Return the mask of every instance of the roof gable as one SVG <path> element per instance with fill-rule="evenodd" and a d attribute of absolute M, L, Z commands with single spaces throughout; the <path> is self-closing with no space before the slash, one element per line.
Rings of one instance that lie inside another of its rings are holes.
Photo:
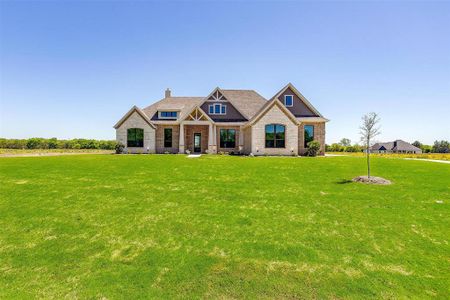
<path fill-rule="evenodd" d="M 213 123 L 215 122 L 198 106 L 196 106 L 185 118 L 180 121 L 209 121 Z"/>
<path fill-rule="evenodd" d="M 154 124 L 152 124 L 150 120 L 146 114 L 140 109 L 136 106 L 134 106 L 115 124 L 114 127 L 115 129 L 119 128 L 134 112 L 138 113 L 151 127 L 155 129 L 156 128 Z"/>
<path fill-rule="evenodd" d="M 176 123 L 180 120 L 184 119 L 199 103 L 203 102 L 204 97 L 167 97 L 169 98 L 164 98 L 145 108 L 143 110 L 148 117 L 153 121 L 160 122 L 174 122 Z M 159 120 L 157 116 L 157 111 L 170 110 L 168 109 L 179 111 L 179 115 L 177 120 Z"/>
<path fill-rule="evenodd" d="M 280 99 L 285 93 L 288 90 L 298 97 L 298 98 L 304 105 L 307 110 L 305 111 L 310 111 L 315 115 L 311 115 L 314 116 L 323 117 L 307 99 L 290 83 L 289 83 L 284 87 L 274 96 L 270 99 L 277 99 L 281 101 L 282 102 L 284 102 L 284 99 Z"/>
<path fill-rule="evenodd" d="M 295 125 L 299 125 L 299 123 L 295 116 L 277 99 L 276 98 L 267 102 L 265 106 L 255 115 L 254 116 L 246 125 L 246 127 L 249 126 L 253 125 L 257 122 L 275 106 L 276 106 L 292 121 Z"/>

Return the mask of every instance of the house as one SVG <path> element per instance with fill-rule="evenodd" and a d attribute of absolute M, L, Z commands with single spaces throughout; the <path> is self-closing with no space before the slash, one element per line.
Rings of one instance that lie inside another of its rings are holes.
<path fill-rule="evenodd" d="M 413 145 L 402 140 L 396 140 L 392 142 L 382 143 L 377 143 L 375 144 L 370 148 L 372 153 L 413 153 L 415 154 L 422 153 L 422 150 L 420 148 L 413 146 Z"/>
<path fill-rule="evenodd" d="M 145 108 L 132 107 L 115 125 L 117 141 L 124 144 L 126 153 L 214 153 L 222 152 L 261 155 L 303 155 L 307 150 L 307 143 L 313 140 L 320 141 L 320 154 L 324 155 L 325 147 L 325 124 L 328 120 L 321 115 L 313 106 L 293 85 L 289 83 L 268 100 L 253 90 L 236 90 L 216 88 L 206 97 L 173 97 L 169 88 L 165 92 L 165 97 L 159 101 Z"/>

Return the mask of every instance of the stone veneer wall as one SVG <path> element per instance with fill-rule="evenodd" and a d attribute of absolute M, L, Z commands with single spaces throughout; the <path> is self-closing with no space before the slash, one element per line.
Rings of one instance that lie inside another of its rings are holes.
<path fill-rule="evenodd" d="M 256 122 L 252 127 L 252 139 L 251 152 L 255 155 L 298 155 L 298 126 L 292 122 L 280 108 L 275 104 L 271 109 Z M 265 148 L 265 124 L 278 124 L 285 125 L 285 148 Z"/>
<path fill-rule="evenodd" d="M 248 127 L 243 130 L 244 138 L 244 148 L 243 150 L 244 154 L 248 154 L 247 155 L 251 153 L 252 137 L 252 127 Z"/>
<path fill-rule="evenodd" d="M 208 136 L 209 126 L 207 125 L 184 125 L 185 131 L 185 150 L 190 150 L 192 154 L 193 153 L 194 139 L 194 133 L 201 133 L 201 152 L 203 153 L 207 153 L 204 151 L 208 150 Z"/>
<path fill-rule="evenodd" d="M 220 152 L 220 151 L 224 152 L 239 151 L 239 143 L 240 127 L 238 126 L 217 126 L 216 129 L 216 139 L 217 151 Z M 220 148 L 220 129 L 235 129 L 236 133 L 235 138 L 236 143 L 234 148 Z"/>
<path fill-rule="evenodd" d="M 306 123 L 301 122 L 303 123 L 298 127 L 298 132 L 299 140 L 298 138 L 299 146 L 298 144 L 299 149 L 299 153 L 300 155 L 304 155 L 308 149 L 304 147 L 304 125 L 313 125 L 314 127 L 314 140 L 318 141 L 320 144 L 320 155 L 324 155 L 325 153 L 325 124 L 324 122 L 316 123 L 304 122 Z"/>
<path fill-rule="evenodd" d="M 125 150 L 129 153 L 155 153 L 155 129 L 148 124 L 136 111 L 130 115 L 120 127 L 116 129 L 116 141 L 121 143 L 125 146 Z M 139 128 L 144 129 L 144 147 L 127 147 L 127 130 L 130 128 Z"/>
<path fill-rule="evenodd" d="M 156 153 L 163 153 L 167 152 L 171 153 L 175 153 L 175 154 L 179 152 L 179 140 L 180 126 L 178 125 L 159 125 L 158 123 L 156 131 Z M 164 129 L 166 128 L 172 128 L 172 147 L 168 148 L 164 147 Z"/>

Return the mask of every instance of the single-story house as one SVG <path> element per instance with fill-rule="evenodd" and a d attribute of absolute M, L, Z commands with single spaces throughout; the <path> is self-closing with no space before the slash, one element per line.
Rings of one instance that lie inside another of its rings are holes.
<path fill-rule="evenodd" d="M 315 140 L 320 143 L 320 154 L 324 155 L 325 147 L 325 123 L 329 121 L 321 115 L 317 110 L 293 85 L 289 83 L 268 100 L 253 90 L 239 90 L 215 88 L 207 97 L 173 97 L 169 88 L 165 92 L 165 97 L 151 105 L 142 109 L 134 106 L 115 124 L 117 142 L 124 144 L 126 153 L 205 153 L 232 152 L 244 154 L 263 155 L 301 155 L 306 153 L 310 141 Z"/>
<path fill-rule="evenodd" d="M 415 154 L 422 153 L 422 150 L 420 148 L 416 147 L 409 143 L 402 140 L 396 140 L 392 142 L 382 143 L 376 143 L 369 149 L 371 149 L 371 153 L 413 153 Z"/>

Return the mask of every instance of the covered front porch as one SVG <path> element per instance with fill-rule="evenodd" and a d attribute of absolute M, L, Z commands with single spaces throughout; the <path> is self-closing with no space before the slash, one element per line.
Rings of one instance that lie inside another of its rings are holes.
<path fill-rule="evenodd" d="M 215 125 L 208 121 L 184 121 L 180 124 L 179 147 L 179 153 L 182 154 L 186 153 L 187 149 L 191 153 L 217 153 L 217 146 L 214 141 L 215 141 Z"/>
<path fill-rule="evenodd" d="M 179 147 L 179 153 L 184 154 L 187 150 L 191 153 L 203 153 L 214 154 L 220 151 L 241 151 L 243 144 L 242 123 L 222 123 L 214 121 L 199 108 L 197 107 L 182 121 L 180 122 Z M 223 146 L 229 146 L 230 143 L 222 143 L 220 136 L 221 136 L 221 130 L 230 128 L 233 132 L 235 140 L 232 148 L 223 148 Z"/>

